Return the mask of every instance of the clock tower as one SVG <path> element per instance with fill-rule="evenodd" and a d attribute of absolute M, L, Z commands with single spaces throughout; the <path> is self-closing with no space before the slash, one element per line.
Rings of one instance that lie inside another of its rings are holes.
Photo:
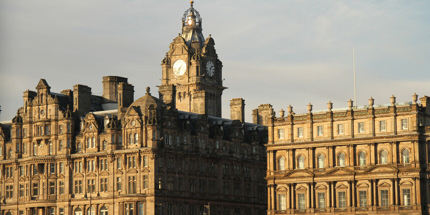
<path fill-rule="evenodd" d="M 193 9 L 193 1 L 191 1 L 191 6 L 184 14 L 182 18 L 182 32 L 172 42 L 166 55 L 161 64 L 162 68 L 162 83 L 159 87 L 160 98 L 167 104 L 175 106 L 178 110 L 200 114 L 207 114 L 212 116 L 221 117 L 221 98 L 223 90 L 227 88 L 222 85 L 222 62 L 219 60 L 214 47 L 215 43 L 210 34 L 205 40 L 202 31 L 202 20 L 197 10 Z"/>

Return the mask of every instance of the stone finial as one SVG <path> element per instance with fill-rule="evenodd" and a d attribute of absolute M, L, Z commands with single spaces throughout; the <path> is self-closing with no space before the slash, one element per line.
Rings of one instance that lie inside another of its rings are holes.
<path fill-rule="evenodd" d="M 280 117 L 283 118 L 284 118 L 285 111 L 282 109 L 280 111 Z"/>
<path fill-rule="evenodd" d="M 417 104 L 416 103 L 418 99 L 418 96 L 415 92 L 413 96 L 412 94 L 412 98 L 413 104 Z"/>
<path fill-rule="evenodd" d="M 351 108 L 353 107 L 353 102 L 351 98 L 348 102 L 348 107 Z"/>
<path fill-rule="evenodd" d="M 390 102 L 393 106 L 396 102 L 396 98 L 393 94 L 390 98 Z"/>
<path fill-rule="evenodd" d="M 374 103 L 374 100 L 372 96 L 368 101 L 369 106 L 372 107 L 373 107 Z"/>
<path fill-rule="evenodd" d="M 146 87 L 146 93 L 150 95 L 150 87 L 148 87 L 150 86 Z"/>
<path fill-rule="evenodd" d="M 327 104 L 327 109 L 331 111 L 333 107 L 333 104 L 330 100 Z"/>
<path fill-rule="evenodd" d="M 307 109 L 309 113 L 310 111 L 311 113 L 313 105 L 310 103 L 307 105 Z"/>
<path fill-rule="evenodd" d="M 291 114 L 293 113 L 293 108 L 290 104 L 287 109 L 288 113 Z"/>

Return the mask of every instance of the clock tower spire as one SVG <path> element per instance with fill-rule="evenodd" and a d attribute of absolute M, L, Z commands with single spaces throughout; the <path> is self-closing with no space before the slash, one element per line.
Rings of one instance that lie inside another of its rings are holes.
<path fill-rule="evenodd" d="M 222 85 L 222 62 L 219 60 L 214 47 L 215 43 L 210 34 L 205 40 L 202 31 L 202 20 L 198 11 L 193 8 L 193 1 L 191 1 L 191 6 L 184 14 L 182 18 L 182 32 L 173 41 L 170 45 L 167 53 L 161 64 L 162 68 L 162 82 L 159 88 L 160 98 L 167 104 L 174 106 L 181 111 L 191 112 L 199 114 L 207 114 L 213 116 L 221 117 L 221 98 L 223 90 L 227 88 Z"/>

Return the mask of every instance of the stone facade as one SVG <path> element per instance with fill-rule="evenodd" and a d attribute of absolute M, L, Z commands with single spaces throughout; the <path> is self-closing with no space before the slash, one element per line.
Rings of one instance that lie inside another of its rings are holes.
<path fill-rule="evenodd" d="M 52 92 L 47 82 L 42 78 L 34 91 L 24 91 L 24 106 L 18 109 L 17 114 L 11 122 L 0 124 L 0 215 L 78 215 L 87 214 L 96 215 L 119 214 L 129 215 L 200 214 L 204 213 L 221 214 L 261 215 L 266 213 L 267 206 L 266 185 L 266 160 L 267 126 L 244 122 L 243 111 L 239 104 L 234 110 L 239 111 L 234 119 L 218 118 L 221 114 L 221 96 L 223 89 L 221 71 L 222 65 L 215 53 L 214 42 L 211 37 L 205 40 L 201 34 L 201 20 L 192 5 L 183 20 L 183 35 L 176 38 L 162 64 L 162 84 L 159 88 L 160 99 L 152 96 L 148 87 L 145 96 L 134 101 L 134 88 L 126 78 L 114 76 L 103 77 L 103 96 L 92 95 L 91 88 L 84 85 L 75 85 L 72 90 L 64 90 L 59 93 Z M 181 58 L 187 66 L 173 64 Z"/>
<path fill-rule="evenodd" d="M 332 103 L 328 102 L 326 111 L 312 111 L 312 105 L 308 104 L 308 113 L 300 114 L 293 113 L 293 108 L 289 105 L 287 116 L 282 109 L 279 117 L 274 117 L 274 112 L 268 120 L 269 140 L 267 145 L 268 159 L 267 167 L 268 199 L 268 214 L 429 214 L 429 151 L 430 139 L 428 135 L 430 124 L 430 97 L 421 97 L 421 104 L 417 103 L 418 97 L 415 93 L 412 103 L 396 103 L 394 95 L 390 98 L 391 104 L 375 106 L 372 97 L 368 106 L 354 107 L 352 100 L 348 101 L 348 108 L 332 109 Z"/>

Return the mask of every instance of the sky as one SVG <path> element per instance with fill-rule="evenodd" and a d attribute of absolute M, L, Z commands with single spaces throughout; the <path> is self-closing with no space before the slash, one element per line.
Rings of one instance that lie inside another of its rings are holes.
<path fill-rule="evenodd" d="M 194 7 L 203 18 L 203 33 L 205 38 L 212 34 L 219 59 L 223 62 L 224 85 L 229 88 L 223 92 L 223 117 L 230 118 L 229 102 L 233 98 L 244 98 L 246 105 L 246 121 L 252 121 L 251 111 L 261 104 L 272 104 L 279 117 L 279 110 L 292 105 L 295 113 L 305 113 L 307 104 L 312 103 L 314 110 L 325 110 L 329 101 L 333 102 L 333 108 L 347 107 L 347 100 L 354 100 L 353 63 L 353 47 L 355 54 L 357 105 L 367 105 L 369 97 L 373 97 L 376 104 L 387 104 L 391 95 L 397 96 L 397 102 L 410 102 L 415 92 L 421 97 L 430 93 L 430 0 L 379 0 L 342 1 L 330 0 L 309 1 L 301 0 L 229 0 L 205 1 L 195 0 Z M 149 86 L 153 95 L 158 95 L 156 86 L 161 84 L 161 61 L 169 49 L 169 45 L 181 30 L 181 17 L 189 7 L 189 1 L 177 0 L 118 0 L 114 1 L 98 0 L 53 1 L 49 0 L 2 0 L 0 4 L 0 92 L 1 120 L 10 120 L 15 116 L 17 109 L 23 105 L 22 95 L 26 89 L 34 90 L 41 78 L 45 78 L 54 93 L 71 88 L 76 84 L 91 86 L 93 95 L 102 95 L 102 76 L 114 75 L 128 77 L 130 83 L 135 86 L 135 100 L 145 94 L 145 88 Z"/>

